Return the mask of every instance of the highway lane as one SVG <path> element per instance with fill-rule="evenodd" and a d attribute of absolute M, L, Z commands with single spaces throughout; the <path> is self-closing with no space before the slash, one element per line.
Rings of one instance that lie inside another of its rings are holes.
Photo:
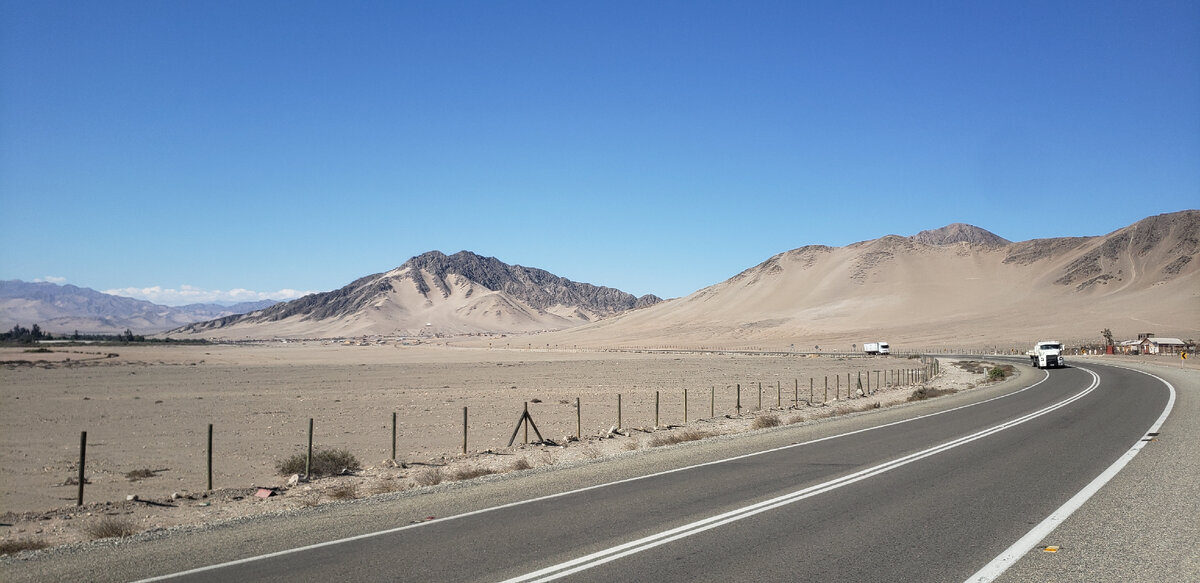
<path fill-rule="evenodd" d="M 804 580 L 965 580 L 1084 486 L 1139 439 L 1167 403 L 1167 388 L 1133 372 L 1088 364 L 1102 376 L 1098 386 L 1089 370 L 1074 368 L 1052 371 L 1044 382 L 1013 395 L 932 416 L 758 454 L 421 525 L 376 536 L 199 571 L 172 580 L 248 580 L 499 580 L 521 577 L 693 523 L 793 494 L 1013 421 L 1081 394 L 1075 401 L 1014 426 L 851 483 L 671 541 L 572 573 L 573 580 Z"/>

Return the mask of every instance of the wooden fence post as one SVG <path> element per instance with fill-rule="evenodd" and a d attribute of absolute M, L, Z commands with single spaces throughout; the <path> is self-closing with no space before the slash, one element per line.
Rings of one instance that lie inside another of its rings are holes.
<path fill-rule="evenodd" d="M 213 467 L 213 424 L 209 423 L 207 431 L 207 489 L 211 491 L 213 487 L 212 471 Z"/>
<path fill-rule="evenodd" d="M 464 455 L 467 453 L 468 441 L 468 408 L 464 406 L 463 409 L 463 431 L 462 452 Z"/>
<path fill-rule="evenodd" d="M 78 484 L 78 490 L 77 505 L 82 506 L 84 494 L 85 476 L 86 449 L 87 435 L 86 430 L 81 432 L 79 461 Z"/>
<path fill-rule="evenodd" d="M 309 422 L 307 456 L 306 454 L 305 476 L 306 480 L 310 476 L 312 453 L 313 434 L 314 424 L 313 418 L 309 418 Z"/>

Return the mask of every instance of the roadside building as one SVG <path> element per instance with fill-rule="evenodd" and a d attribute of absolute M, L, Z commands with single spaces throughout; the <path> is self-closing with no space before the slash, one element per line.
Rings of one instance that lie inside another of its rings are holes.
<path fill-rule="evenodd" d="M 1140 340 L 1140 349 L 1142 354 L 1176 354 L 1182 351 L 1186 345 L 1182 340 L 1175 338 L 1159 337 L 1149 337 Z"/>
<path fill-rule="evenodd" d="M 1128 355 L 1133 354 L 1139 354 L 1141 350 L 1141 346 L 1142 340 L 1127 340 L 1116 343 L 1114 351 L 1119 354 L 1124 354 Z"/>

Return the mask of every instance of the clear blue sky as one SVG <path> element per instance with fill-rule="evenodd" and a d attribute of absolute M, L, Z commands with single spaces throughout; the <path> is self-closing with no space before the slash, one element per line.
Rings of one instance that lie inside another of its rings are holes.
<path fill-rule="evenodd" d="M 581 281 L 674 298 L 717 283 L 780 252 L 811 243 L 836 246 L 966 221 L 1012 240 L 1104 234 L 1150 215 L 1200 207 L 1200 2 L 1175 2 L 324 2 L 68 2 L 0 0 L 0 279 L 52 280 L 98 289 L 162 288 L 144 296 L 164 303 L 334 289 L 430 250 L 475 252 Z"/>

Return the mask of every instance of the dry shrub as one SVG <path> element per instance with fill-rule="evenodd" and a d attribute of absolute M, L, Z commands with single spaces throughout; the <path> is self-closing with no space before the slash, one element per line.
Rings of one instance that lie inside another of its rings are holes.
<path fill-rule="evenodd" d="M 338 500 L 343 500 L 354 499 L 358 497 L 357 484 L 348 482 L 332 487 L 327 494 L 333 499 Z"/>
<path fill-rule="evenodd" d="M 593 459 L 597 458 L 601 456 L 601 451 L 594 445 L 586 445 L 581 451 L 583 455 L 587 458 Z"/>
<path fill-rule="evenodd" d="M 635 438 L 622 445 L 625 450 L 632 451 L 640 449 L 641 445 L 640 441 Z"/>
<path fill-rule="evenodd" d="M 429 467 L 417 472 L 413 476 L 413 481 L 420 486 L 430 486 L 439 484 L 445 479 L 440 467 Z"/>
<path fill-rule="evenodd" d="M 531 469 L 533 467 L 527 458 L 522 457 L 514 461 L 512 465 L 512 470 L 516 471 L 525 470 Z"/>
<path fill-rule="evenodd" d="M 988 381 L 1000 381 L 1004 380 L 1016 372 L 1014 366 L 1006 364 L 1001 365 L 997 365 L 988 370 Z"/>
<path fill-rule="evenodd" d="M 778 416 L 774 414 L 769 414 L 765 415 L 756 416 L 751 425 L 751 429 L 760 429 L 780 426 L 782 422 Z"/>
<path fill-rule="evenodd" d="M 15 539 L 13 540 L 6 540 L 0 541 L 0 555 L 15 554 L 24 551 L 40 550 L 49 546 L 47 542 L 42 540 L 28 539 Z"/>
<path fill-rule="evenodd" d="M 299 498 L 300 505 L 304 507 L 314 507 L 319 505 L 321 493 L 318 491 L 314 490 L 306 493 L 306 495 Z"/>
<path fill-rule="evenodd" d="M 712 433 L 703 431 L 689 429 L 678 432 L 671 432 L 660 435 L 655 435 L 649 442 L 649 447 L 657 447 L 704 439 L 713 435 Z"/>
<path fill-rule="evenodd" d="M 329 476 L 338 474 L 345 470 L 356 470 L 361 469 L 361 464 L 353 454 L 344 449 L 318 449 L 313 452 L 311 462 L 309 477 Z M 305 474 L 306 453 L 296 454 L 277 463 L 277 471 L 281 475 Z"/>
<path fill-rule="evenodd" d="M 473 468 L 462 468 L 455 470 L 452 476 L 451 480 L 468 480 L 496 473 L 494 470 L 480 467 L 475 467 Z"/>
<path fill-rule="evenodd" d="M 139 469 L 128 472 L 125 476 L 129 481 L 138 481 L 138 480 L 151 478 L 156 476 L 156 471 L 151 469 L 145 468 L 147 469 Z"/>
<path fill-rule="evenodd" d="M 386 476 L 372 485 L 370 490 L 372 494 L 383 494 L 398 491 L 404 489 L 404 485 L 390 476 Z"/>
<path fill-rule="evenodd" d="M 132 519 L 121 517 L 105 516 L 104 518 L 85 527 L 85 533 L 93 539 L 97 539 L 132 536 L 137 533 L 137 529 L 136 525 Z"/>
<path fill-rule="evenodd" d="M 913 391 L 912 395 L 908 397 L 907 401 L 918 401 L 956 393 L 958 389 L 942 389 L 930 387 L 921 387 Z"/>

